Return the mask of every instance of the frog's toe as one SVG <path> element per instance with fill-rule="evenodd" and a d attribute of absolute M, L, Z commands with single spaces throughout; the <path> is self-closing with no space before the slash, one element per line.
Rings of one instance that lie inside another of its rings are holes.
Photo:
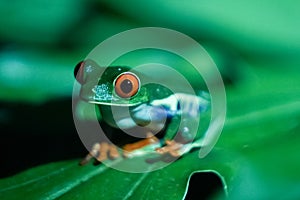
<path fill-rule="evenodd" d="M 100 162 L 101 162 L 107 159 L 107 155 L 109 147 L 109 144 L 105 142 L 102 142 L 100 145 L 98 157 L 97 155 L 96 159 Z"/>
<path fill-rule="evenodd" d="M 184 153 L 184 144 L 177 142 L 174 140 L 168 141 L 170 140 L 166 141 L 166 146 L 159 148 L 156 149 L 156 152 L 160 154 L 169 154 L 174 157 L 179 157 L 183 155 Z"/>
<path fill-rule="evenodd" d="M 109 156 L 111 159 L 115 159 L 119 157 L 120 156 L 116 146 L 114 145 L 110 145 L 109 150 Z"/>
<path fill-rule="evenodd" d="M 86 165 L 93 157 L 93 155 L 92 157 L 89 153 L 85 158 L 80 161 L 79 164 L 79 165 L 83 166 L 81 165 Z"/>
<path fill-rule="evenodd" d="M 102 142 L 100 145 L 99 153 L 96 159 L 100 162 L 103 162 L 104 160 L 111 159 L 115 159 L 119 157 L 119 153 L 116 146 L 112 144 L 110 144 L 106 142 Z"/>
<path fill-rule="evenodd" d="M 92 148 L 92 149 L 86 157 L 78 164 L 83 165 L 84 165 L 88 163 L 91 159 L 96 158 L 94 164 L 96 165 L 108 159 L 115 159 L 119 157 L 119 153 L 116 146 L 112 144 L 110 144 L 106 142 L 102 142 L 100 143 L 96 143 Z"/>
<path fill-rule="evenodd" d="M 136 156 L 137 155 L 142 155 L 149 151 L 149 149 L 152 149 L 156 148 L 159 143 L 159 139 L 151 133 L 148 133 L 146 138 L 141 140 L 134 143 L 127 144 L 123 146 L 123 157 L 127 158 L 128 157 Z M 155 148 L 150 148 L 153 147 Z"/>
<path fill-rule="evenodd" d="M 79 164 L 82 165 L 84 165 L 88 163 L 91 159 L 95 157 L 99 154 L 100 145 L 101 144 L 97 143 L 93 145 L 92 149 L 85 158 L 81 160 Z"/>

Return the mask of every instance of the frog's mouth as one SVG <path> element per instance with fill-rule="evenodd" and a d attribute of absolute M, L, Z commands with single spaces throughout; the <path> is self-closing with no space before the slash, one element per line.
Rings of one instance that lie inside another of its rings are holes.
<path fill-rule="evenodd" d="M 102 105 L 116 106 L 125 107 L 133 106 L 137 106 L 143 103 L 143 102 L 130 103 L 126 102 L 122 103 L 123 102 L 118 102 L 110 101 L 106 102 L 102 101 L 95 101 L 91 100 L 87 102 L 90 103 Z"/>
<path fill-rule="evenodd" d="M 110 92 L 112 91 L 102 85 L 96 85 L 92 90 L 93 95 L 89 95 L 88 98 L 84 98 L 88 101 L 87 102 L 95 104 L 113 106 L 127 107 L 136 106 L 148 101 L 147 94 L 146 90 L 142 87 L 139 92 L 134 96 L 130 98 L 122 98 L 118 96 L 115 92 Z"/>

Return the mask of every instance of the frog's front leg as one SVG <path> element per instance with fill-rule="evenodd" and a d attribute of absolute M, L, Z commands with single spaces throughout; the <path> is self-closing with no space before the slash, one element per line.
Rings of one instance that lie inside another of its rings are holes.
<path fill-rule="evenodd" d="M 80 163 L 80 165 L 84 165 L 88 163 L 91 159 L 95 158 L 96 160 L 96 164 L 98 160 L 98 162 L 102 162 L 108 159 L 115 159 L 119 157 L 120 157 L 120 155 L 117 148 L 118 147 L 113 144 L 108 142 L 102 142 L 94 144 L 91 150 L 87 155 Z M 138 155 L 144 153 L 142 149 L 145 147 L 150 147 L 148 146 L 154 145 L 153 149 L 155 149 L 156 148 L 158 143 L 159 143 L 159 139 L 150 132 L 146 133 L 146 138 L 133 143 L 125 144 L 121 149 L 122 156 L 126 158 L 132 156 L 136 154 Z"/>
<path fill-rule="evenodd" d="M 98 143 L 94 144 L 91 150 L 88 154 L 80 163 L 80 165 L 84 165 L 88 163 L 91 159 L 96 158 L 98 162 L 101 162 L 108 159 L 109 158 L 114 159 L 119 157 L 120 156 L 116 146 L 107 142 L 100 142 L 102 143 Z"/>
<path fill-rule="evenodd" d="M 166 146 L 159 148 L 156 149 L 156 152 L 160 154 L 167 154 L 167 153 L 176 158 L 180 157 L 189 152 L 193 149 L 195 148 L 199 148 L 203 147 L 204 144 L 203 137 L 192 142 L 184 144 L 176 141 L 174 140 L 167 140 L 166 142 Z"/>
<path fill-rule="evenodd" d="M 156 149 L 156 152 L 160 154 L 167 154 L 167 153 L 174 157 L 179 157 L 187 153 L 193 148 L 201 148 L 202 144 L 202 140 L 198 139 L 194 140 L 196 138 L 198 129 L 199 122 L 198 117 L 183 116 L 183 119 L 175 137 L 171 140 L 166 140 L 165 142 L 165 146 Z"/>
<path fill-rule="evenodd" d="M 140 149 L 142 149 L 147 146 L 150 147 L 148 146 L 154 145 L 160 143 L 159 139 L 150 132 L 148 132 L 146 138 L 136 142 L 124 145 L 122 149 L 123 149 L 123 156 L 125 157 L 129 157 L 133 155 L 134 153 L 139 154 L 143 153 L 141 152 L 137 153 L 136 151 Z"/>
<path fill-rule="evenodd" d="M 169 153 L 171 156 L 176 157 L 181 157 L 179 156 L 183 155 L 182 149 L 184 145 L 185 144 L 179 143 L 181 142 L 177 142 L 174 140 L 167 140 L 166 142 L 166 146 L 159 148 L 156 149 L 156 152 L 160 154 L 164 154 Z"/>
<path fill-rule="evenodd" d="M 194 146 L 192 141 L 189 141 L 187 142 L 183 140 L 173 139 L 171 140 L 166 140 L 165 142 L 165 146 L 161 147 L 156 149 L 156 152 L 160 154 L 167 154 L 167 153 L 174 157 L 179 157 L 190 151 Z"/>
<path fill-rule="evenodd" d="M 206 111 L 209 106 L 209 102 L 207 99 L 197 96 L 188 94 L 180 93 L 176 93 L 168 98 L 161 100 L 163 104 L 169 104 L 169 107 L 174 109 L 174 107 L 177 108 L 174 113 L 180 114 L 182 120 L 178 129 L 176 136 L 171 140 L 165 140 L 165 146 L 155 149 L 160 154 L 169 154 L 174 157 L 179 157 L 186 153 L 188 153 L 191 149 L 195 147 L 199 148 L 202 144 L 201 140 L 193 141 L 197 134 L 200 118 L 200 113 Z"/>

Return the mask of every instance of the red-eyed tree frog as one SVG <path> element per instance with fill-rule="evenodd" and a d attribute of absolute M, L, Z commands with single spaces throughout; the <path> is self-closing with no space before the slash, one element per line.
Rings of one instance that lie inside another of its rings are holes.
<path fill-rule="evenodd" d="M 75 68 L 74 73 L 76 79 L 80 84 L 80 96 L 83 100 L 96 105 L 101 114 L 99 122 L 106 136 L 102 141 L 96 141 L 89 153 L 81 162 L 82 165 L 87 163 L 94 157 L 100 162 L 108 159 L 112 159 L 120 157 L 120 152 L 117 147 L 121 147 L 122 151 L 121 154 L 126 157 L 134 155 L 135 151 L 150 146 L 154 147 L 153 151 L 155 151 L 159 154 L 168 154 L 174 157 L 179 157 L 188 152 L 192 148 L 187 148 L 187 144 L 191 144 L 197 131 L 195 128 L 190 126 L 190 121 L 197 121 L 201 113 L 205 111 L 209 108 L 209 95 L 204 92 L 200 95 L 194 95 L 182 93 L 174 93 L 169 89 L 162 85 L 154 82 L 144 84 L 144 75 L 129 67 L 121 66 L 99 67 L 96 62 L 89 60 L 81 61 Z M 169 125 L 174 118 L 180 119 L 180 124 L 169 140 L 165 139 Z"/>

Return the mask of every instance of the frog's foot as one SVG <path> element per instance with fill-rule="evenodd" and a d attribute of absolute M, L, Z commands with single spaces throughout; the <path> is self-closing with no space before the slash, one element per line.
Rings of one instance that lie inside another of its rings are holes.
<path fill-rule="evenodd" d="M 141 149 L 147 146 L 151 146 L 151 145 L 159 143 L 159 139 L 152 134 L 153 133 L 149 133 L 151 132 L 147 133 L 147 137 L 146 138 L 134 143 L 124 145 L 123 148 L 123 156 L 125 157 L 129 157 L 134 154 L 135 151 L 137 155 L 138 154 L 140 154 L 135 150 Z"/>
<path fill-rule="evenodd" d="M 175 141 L 176 140 L 167 140 L 166 142 L 166 146 L 159 148 L 156 149 L 156 153 L 157 152 L 160 154 L 165 154 L 169 153 L 171 156 L 175 157 L 179 157 L 186 153 L 186 145 Z"/>
<path fill-rule="evenodd" d="M 105 142 L 100 142 L 102 143 L 97 143 L 93 145 L 92 149 L 89 153 L 80 163 L 80 165 L 84 165 L 88 163 L 92 158 L 96 158 L 98 162 L 101 162 L 108 159 L 108 158 L 113 159 L 120 157 L 116 146 L 112 144 Z"/>

